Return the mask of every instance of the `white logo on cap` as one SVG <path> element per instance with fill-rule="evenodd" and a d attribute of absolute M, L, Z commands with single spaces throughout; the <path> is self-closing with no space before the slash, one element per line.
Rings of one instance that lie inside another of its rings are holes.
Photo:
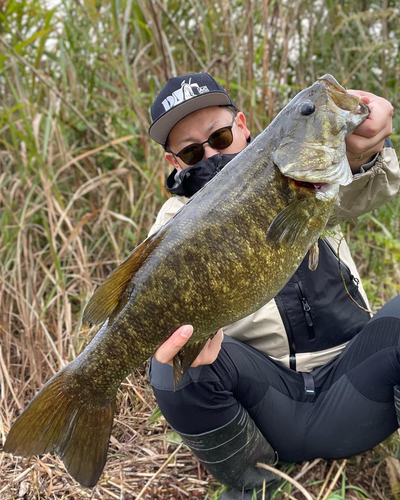
<path fill-rule="evenodd" d="M 207 86 L 200 87 L 197 83 L 191 83 L 191 77 L 188 83 L 185 83 L 185 79 L 181 84 L 181 88 L 176 90 L 172 94 L 162 101 L 165 111 L 167 111 L 173 107 L 177 105 L 198 95 L 209 92 L 209 90 Z"/>

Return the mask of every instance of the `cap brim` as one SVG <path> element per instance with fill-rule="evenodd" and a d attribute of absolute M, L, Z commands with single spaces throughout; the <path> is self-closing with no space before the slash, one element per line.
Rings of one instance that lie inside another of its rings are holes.
<path fill-rule="evenodd" d="M 152 139 L 162 145 L 165 145 L 169 134 L 171 130 L 181 119 L 194 112 L 201 109 L 213 106 L 226 105 L 233 105 L 232 101 L 226 93 L 222 91 L 214 91 L 209 93 L 203 94 L 192 98 L 177 105 L 158 118 L 149 128 L 149 134 Z"/>

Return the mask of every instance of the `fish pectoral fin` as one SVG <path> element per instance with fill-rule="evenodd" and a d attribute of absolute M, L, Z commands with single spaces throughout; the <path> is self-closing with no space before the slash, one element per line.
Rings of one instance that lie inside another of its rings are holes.
<path fill-rule="evenodd" d="M 115 401 L 105 401 L 99 404 L 87 399 L 87 395 L 79 383 L 68 370 L 63 369 L 54 376 L 39 392 L 16 421 L 8 434 L 3 451 L 22 456 L 36 455 L 51 452 L 57 452 L 63 461 L 70 475 L 85 487 L 92 487 L 97 483 L 105 464 L 115 408 Z"/>
<path fill-rule="evenodd" d="M 326 227 L 329 230 L 333 229 L 346 219 L 345 218 L 341 218 L 340 215 L 340 209 L 337 207 L 335 207 L 328 220 Z"/>
<path fill-rule="evenodd" d="M 319 250 L 318 241 L 317 241 L 310 247 L 309 252 L 308 266 L 311 271 L 315 271 L 317 269 L 319 261 Z"/>
<path fill-rule="evenodd" d="M 301 198 L 294 201 L 277 214 L 271 223 L 266 233 L 266 238 L 267 244 L 276 247 L 282 244 L 290 245 L 294 244 L 299 237 L 301 235 L 308 230 L 309 223 L 311 215 L 308 209 L 309 207 L 309 200 L 306 198 Z"/>
<path fill-rule="evenodd" d="M 125 261 L 116 268 L 95 292 L 91 298 L 85 309 L 82 321 L 97 324 L 103 323 L 113 312 L 117 307 L 122 299 L 126 302 L 130 297 L 124 297 L 124 292 L 132 278 L 150 254 L 158 245 L 163 237 L 157 232 L 141 243 Z"/>
<path fill-rule="evenodd" d="M 174 387 L 175 391 L 183 376 L 191 366 L 199 354 L 205 346 L 209 339 L 207 338 L 190 344 L 185 346 L 177 353 L 173 359 L 173 365 Z"/>

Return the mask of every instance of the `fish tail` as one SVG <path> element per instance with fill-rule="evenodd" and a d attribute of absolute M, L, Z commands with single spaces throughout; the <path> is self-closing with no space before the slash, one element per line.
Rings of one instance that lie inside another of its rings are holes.
<path fill-rule="evenodd" d="M 70 370 L 68 366 L 59 372 L 44 386 L 19 417 L 8 434 L 3 450 L 21 456 L 41 454 L 48 452 L 57 452 L 62 459 L 70 475 L 85 487 L 92 487 L 97 483 L 105 464 L 115 408 L 115 399 L 110 402 L 97 402 L 88 401 L 87 388 L 79 385 L 79 378 Z"/>

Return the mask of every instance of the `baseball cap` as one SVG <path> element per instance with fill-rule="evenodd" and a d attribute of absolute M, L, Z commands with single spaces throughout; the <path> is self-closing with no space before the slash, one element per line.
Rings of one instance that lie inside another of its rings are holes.
<path fill-rule="evenodd" d="M 169 134 L 172 128 L 183 118 L 193 112 L 207 107 L 223 105 L 228 105 L 235 106 L 230 97 L 220 84 L 210 75 L 206 73 L 193 73 L 175 77 L 168 80 L 155 99 L 150 109 L 152 123 L 149 129 L 149 134 L 152 139 L 162 145 L 165 146 Z"/>

